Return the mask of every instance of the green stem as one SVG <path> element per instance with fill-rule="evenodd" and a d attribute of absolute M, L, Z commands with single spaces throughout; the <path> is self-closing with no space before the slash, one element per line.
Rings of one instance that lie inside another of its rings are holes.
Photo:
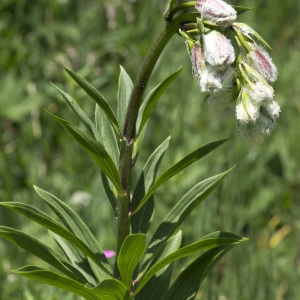
<path fill-rule="evenodd" d="M 165 47 L 171 38 L 177 31 L 183 23 L 195 22 L 198 15 L 197 13 L 190 13 L 188 14 L 184 14 L 166 23 L 164 27 L 152 46 L 149 51 L 142 65 L 133 87 L 132 93 L 129 102 L 123 132 L 124 141 L 121 141 L 121 147 L 119 163 L 119 172 L 125 196 L 119 195 L 117 209 L 117 218 L 118 216 L 117 229 L 118 238 L 117 247 L 117 252 L 118 254 L 125 239 L 130 233 L 130 200 L 131 182 L 132 160 L 133 143 L 136 135 L 136 123 L 144 92 L 155 65 Z M 119 274 L 116 266 L 115 265 L 115 275 Z"/>
<path fill-rule="evenodd" d="M 177 31 L 181 24 L 188 23 L 195 23 L 196 17 L 200 15 L 196 13 L 187 13 L 189 14 L 184 14 L 176 18 L 169 22 L 167 22 L 159 35 L 153 44 L 145 59 L 138 75 L 136 79 L 128 106 L 123 135 L 127 142 L 129 143 L 133 142 L 135 135 L 135 129 L 138 113 L 142 100 L 145 89 L 154 67 L 157 61 L 165 47 L 171 38 Z"/>
<path fill-rule="evenodd" d="M 191 2 L 186 2 L 179 5 L 173 9 L 171 11 L 168 16 L 168 19 L 172 19 L 175 14 L 181 10 L 185 10 L 184 9 L 192 7 L 195 8 L 196 2 L 197 1 L 189 1 Z"/>

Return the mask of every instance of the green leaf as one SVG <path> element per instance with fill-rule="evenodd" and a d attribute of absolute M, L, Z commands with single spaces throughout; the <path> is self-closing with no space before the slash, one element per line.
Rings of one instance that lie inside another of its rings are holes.
<path fill-rule="evenodd" d="M 167 21 L 169 17 L 170 12 L 173 8 L 175 5 L 177 0 L 168 0 L 168 3 L 165 11 L 163 15 L 164 19 Z"/>
<path fill-rule="evenodd" d="M 134 214 L 139 211 L 142 207 L 156 190 L 159 187 L 168 180 L 193 163 L 197 161 L 227 141 L 228 140 L 221 140 L 206 145 L 196 150 L 185 157 L 178 162 L 162 174 L 152 186 L 148 191 L 138 206 L 132 213 L 133 214 Z"/>
<path fill-rule="evenodd" d="M 82 275 L 86 278 L 86 282 L 90 283 L 92 286 L 96 286 L 99 282 L 92 269 L 86 256 L 77 248 L 71 244 L 68 243 L 62 238 L 58 235 L 50 231 L 49 231 L 60 248 L 70 263 L 78 269 Z"/>
<path fill-rule="evenodd" d="M 113 279 L 107 279 L 103 281 L 98 285 L 98 286 L 92 289 L 90 289 L 98 295 L 102 300 L 128 300 L 130 299 L 130 295 L 129 291 L 126 287 L 121 281 Z"/>
<path fill-rule="evenodd" d="M 167 265 L 173 262 L 182 258 L 199 252 L 205 250 L 213 248 L 224 245 L 230 245 L 238 243 L 246 240 L 247 239 L 230 233 L 224 232 L 216 232 L 206 236 L 202 238 L 198 241 L 194 243 L 179 249 L 157 263 L 152 266 L 144 275 L 143 277 L 141 273 L 138 278 L 142 277 L 142 279 L 139 284 L 135 294 L 137 294 L 152 277 L 161 269 Z"/>
<path fill-rule="evenodd" d="M 242 14 L 250 10 L 252 10 L 255 8 L 253 7 L 251 8 L 239 6 L 233 5 L 232 6 L 236 11 L 238 15 Z"/>
<path fill-rule="evenodd" d="M 64 98 L 69 105 L 73 110 L 79 118 L 83 124 L 89 132 L 96 140 L 100 142 L 99 134 L 98 133 L 94 124 L 93 123 L 87 116 L 81 108 L 73 98 L 69 95 L 57 87 L 53 84 L 52 84 L 59 92 Z"/>
<path fill-rule="evenodd" d="M 167 239 L 173 234 L 196 207 L 220 184 L 227 175 L 233 168 L 220 174 L 204 180 L 197 184 L 187 193 L 178 201 L 168 214 L 163 220 L 155 232 L 152 238 L 148 247 L 147 253 L 144 259 L 144 269 L 149 265 L 159 252 L 161 247 L 162 247 Z"/>
<path fill-rule="evenodd" d="M 92 252 L 97 255 L 97 257 L 108 271 L 112 270 L 105 256 L 101 247 L 96 239 L 84 222 L 81 219 L 72 209 L 63 202 L 53 195 L 35 186 L 34 185 L 35 190 L 39 195 L 49 206 L 68 229 L 74 233 L 74 235 L 87 245 Z"/>
<path fill-rule="evenodd" d="M 133 84 L 129 76 L 126 72 L 124 68 L 120 65 L 120 72 L 118 84 L 118 97 L 117 95 L 118 103 L 118 107 L 117 114 L 120 127 L 123 128 L 125 121 L 128 103 L 130 98 L 133 86 Z"/>
<path fill-rule="evenodd" d="M 145 299 L 149 300 L 164 299 L 164 296 L 169 286 L 171 281 L 173 268 L 173 263 L 159 270 L 154 277 L 153 276 L 135 298 L 135 300 L 141 300 Z M 175 235 L 168 239 L 164 245 L 162 250 L 158 256 L 156 260 L 160 260 L 179 249 L 181 244 L 182 236 L 182 232 L 178 231 Z"/>
<path fill-rule="evenodd" d="M 95 113 L 95 121 L 97 130 L 99 133 L 101 138 L 101 142 L 103 145 L 106 151 L 108 152 L 116 166 L 118 167 L 119 155 L 119 148 L 117 139 L 115 133 L 108 120 L 106 116 L 99 106 L 100 105 L 96 104 Z"/>
<path fill-rule="evenodd" d="M 136 161 L 142 144 L 143 142 L 147 127 L 147 123 L 145 127 L 144 125 L 144 128 L 137 138 L 135 140 L 133 145 L 132 160 L 134 162 Z"/>
<path fill-rule="evenodd" d="M 136 186 L 133 194 L 131 206 L 133 210 L 136 208 L 147 192 L 153 183 L 155 179 L 158 168 L 162 158 L 169 145 L 170 137 L 168 137 L 151 155 L 146 163 L 140 176 Z M 146 205 L 136 214 L 132 216 L 131 221 L 132 229 L 133 233 L 141 232 L 146 234 L 150 225 L 152 216 L 154 211 L 154 198 L 153 200 L 148 201 Z"/>
<path fill-rule="evenodd" d="M 101 177 L 104 189 L 108 199 L 111 205 L 114 212 L 115 216 L 117 216 L 117 196 L 115 192 L 116 190 L 115 188 L 104 173 L 102 171 L 101 173 Z"/>
<path fill-rule="evenodd" d="M 137 125 L 139 125 L 137 136 L 138 137 L 147 123 L 150 117 L 153 110 L 161 96 L 169 86 L 178 76 L 182 69 L 182 66 L 181 68 L 167 78 L 153 89 L 146 98 L 140 109 L 139 115 L 141 116 L 141 121 L 138 120 Z"/>
<path fill-rule="evenodd" d="M 254 42 L 253 37 L 252 39 L 251 35 L 253 36 L 261 43 L 271 50 L 273 49 L 268 45 L 268 44 L 256 31 L 246 24 L 244 23 L 240 23 L 236 22 L 232 25 L 236 28 L 247 38 Z"/>
<path fill-rule="evenodd" d="M 75 82 L 81 87 L 82 87 L 85 92 L 99 105 L 106 115 L 114 130 L 119 137 L 122 138 L 122 136 L 120 132 L 120 128 L 117 120 L 112 110 L 106 100 L 95 87 L 94 87 L 83 78 L 80 76 L 65 68 L 66 71 Z"/>
<path fill-rule="evenodd" d="M 108 120 L 106 116 L 99 106 L 100 105 L 96 104 L 95 115 L 95 119 L 96 127 L 101 137 L 101 141 L 105 149 L 111 157 L 116 167 L 118 167 L 119 159 L 119 155 L 120 155 L 118 143 L 115 133 Z M 107 196 L 110 202 L 116 216 L 116 210 L 117 196 L 118 192 L 112 183 L 102 171 L 101 173 L 101 177 L 104 188 Z"/>
<path fill-rule="evenodd" d="M 127 236 L 124 242 L 121 247 L 120 251 L 117 258 L 117 262 L 121 277 L 123 284 L 129 289 L 131 288 L 132 278 L 133 273 L 135 268 L 139 262 L 145 250 L 146 246 L 146 235 L 142 234 L 133 234 L 128 236 Z"/>
<path fill-rule="evenodd" d="M 73 124 L 50 113 L 54 117 L 76 140 L 82 147 L 96 162 L 100 168 L 107 176 L 112 182 L 120 194 L 124 194 L 121 183 L 118 171 L 112 159 L 102 145 L 95 140 L 88 134 L 81 130 Z"/>
<path fill-rule="evenodd" d="M 84 283 L 86 283 L 84 276 L 73 266 L 60 254 L 51 248 L 41 242 L 32 236 L 19 230 L 3 226 L 0 226 L 0 236 L 10 242 L 31 253 L 49 264 L 69 277 L 77 281 Z"/>
<path fill-rule="evenodd" d="M 49 216 L 38 209 L 34 207 L 24 203 L 14 202 L 2 202 L 1 205 L 2 205 L 24 215 L 30 219 L 50 230 L 63 238 L 79 249 L 85 254 L 93 260 L 102 270 L 111 276 L 113 276 L 109 270 L 110 268 L 107 262 L 107 260 L 103 253 L 101 247 L 99 250 L 97 247 L 97 252 L 93 252 L 84 242 L 84 241 L 75 235 Z M 104 266 L 102 262 L 106 263 L 106 266 L 108 266 L 108 269 Z M 89 243 L 93 246 L 95 244 Z M 101 252 L 98 251 L 101 250 Z"/>
<path fill-rule="evenodd" d="M 130 298 L 128 289 L 119 281 L 114 279 L 109 279 L 102 281 L 99 285 L 94 288 L 89 288 L 88 285 L 84 285 L 66 277 L 56 273 L 39 267 L 33 266 L 26 266 L 13 271 L 15 273 L 39 282 L 53 286 L 71 292 L 80 296 L 88 300 L 129 300 Z"/>
<path fill-rule="evenodd" d="M 164 300 L 191 300 L 195 298 L 199 289 L 200 285 L 206 276 L 208 272 L 228 251 L 234 247 L 234 245 L 227 246 L 222 246 L 211 249 L 207 251 L 185 268 L 179 275 L 172 285 L 168 290 L 166 296 L 165 294 Z"/>

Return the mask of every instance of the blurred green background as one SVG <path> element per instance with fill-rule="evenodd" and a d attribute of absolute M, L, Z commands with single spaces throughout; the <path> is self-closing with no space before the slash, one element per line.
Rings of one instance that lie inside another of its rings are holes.
<path fill-rule="evenodd" d="M 156 195 L 157 206 L 153 229 L 180 197 L 196 182 L 226 170 L 236 164 L 235 168 L 220 187 L 193 213 L 183 227 L 184 242 L 190 242 L 212 231 L 225 230 L 246 236 L 251 239 L 230 252 L 214 269 L 204 282 L 197 299 L 232 300 L 250 299 L 263 300 L 300 299 L 300 91 L 300 2 L 296 0 L 285 1 L 273 0 L 243 0 L 230 3 L 257 8 L 239 17 L 239 22 L 246 22 L 261 34 L 274 49 L 272 55 L 279 71 L 279 78 L 275 85 L 276 99 L 283 108 L 276 130 L 266 139 L 246 140 L 239 138 L 233 111 L 204 103 L 198 87 L 192 77 L 190 63 L 183 40 L 178 36 L 174 36 L 158 63 L 148 87 L 148 91 L 182 65 L 184 69 L 176 83 L 172 85 L 156 109 L 144 141 L 144 149 L 135 168 L 135 178 L 149 155 L 168 135 L 172 136 L 170 148 L 162 163 L 161 171 L 199 146 L 215 140 L 232 137 L 227 143 L 162 187 Z M 71 205 L 88 224 L 105 249 L 114 249 L 115 227 L 113 214 L 105 198 L 98 169 L 88 157 L 48 114 L 46 109 L 78 124 L 77 120 L 50 83 L 52 82 L 73 96 L 92 118 L 94 105 L 65 74 L 63 65 L 85 77 L 96 86 L 115 108 L 119 65 L 123 66 L 134 80 L 144 56 L 163 23 L 162 16 L 167 0 L 42 0 L 34 2 L 27 0 L 0 0 L 0 9 L 0 201 L 22 201 L 43 208 L 32 188 L 33 184 L 50 191 Z M 8 271 L 29 264 L 41 264 L 38 260 L 0 239 L 0 300 L 37 300 L 80 299 L 75 296 L 16 276 Z M 47 232 L 26 219 L 0 207 L 0 224 L 21 229 L 48 243 L 52 243 Z M 184 266 L 183 262 L 176 265 L 178 271 Z"/>

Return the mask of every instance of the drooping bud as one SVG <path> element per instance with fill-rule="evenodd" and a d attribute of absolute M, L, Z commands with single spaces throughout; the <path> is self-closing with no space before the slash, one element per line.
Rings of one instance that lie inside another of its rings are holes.
<path fill-rule="evenodd" d="M 207 102 L 214 104 L 224 104 L 229 105 L 236 99 L 238 91 L 237 90 L 235 74 L 235 69 L 232 67 L 228 67 L 225 71 L 218 73 L 220 74 L 220 78 L 219 82 L 221 83 L 222 87 L 216 91 L 215 92 L 211 92 L 209 96 L 206 99 Z"/>
<path fill-rule="evenodd" d="M 247 92 L 253 100 L 259 103 L 260 102 L 273 100 L 274 96 L 274 92 L 273 88 L 269 85 L 263 76 L 257 71 L 244 62 L 243 62 L 239 64 L 239 69 L 243 78 L 245 83 L 245 87 L 244 87 L 247 91 Z"/>
<path fill-rule="evenodd" d="M 200 86 L 202 92 L 212 92 L 214 93 L 222 90 L 223 89 L 227 89 L 231 83 L 233 79 L 235 72 L 234 68 L 229 67 L 225 70 L 221 70 L 210 65 L 208 65 L 202 74 L 202 75 L 199 82 Z"/>
<path fill-rule="evenodd" d="M 233 7 L 225 2 L 221 0 L 198 0 L 195 6 L 201 15 L 203 19 L 210 21 L 216 24 L 216 25 L 225 26 L 225 27 L 231 25 L 235 20 L 237 16 L 237 14 Z"/>
<path fill-rule="evenodd" d="M 194 77 L 198 80 L 200 77 L 202 73 L 205 68 L 205 58 L 204 53 L 201 46 L 199 42 L 196 42 L 190 52 L 190 56 L 192 64 L 192 70 Z"/>
<path fill-rule="evenodd" d="M 235 52 L 233 47 L 229 39 L 227 39 L 224 35 L 217 31 L 214 30 L 209 33 L 203 36 L 204 50 L 204 54 L 207 62 L 212 66 L 219 67 L 220 69 L 224 69 L 235 61 Z"/>
<path fill-rule="evenodd" d="M 275 101 L 269 101 L 271 102 L 267 102 L 262 105 L 262 108 L 265 112 L 265 116 L 266 115 L 274 121 L 279 117 L 279 114 L 281 110 L 279 104 Z"/>
<path fill-rule="evenodd" d="M 259 116 L 259 112 L 260 106 L 253 102 L 250 97 L 244 89 L 243 88 L 240 92 L 237 102 L 236 107 L 236 115 L 237 119 L 239 122 L 244 123 L 255 122 Z"/>
<path fill-rule="evenodd" d="M 253 50 L 247 54 L 247 60 L 250 66 L 260 73 L 266 80 L 266 81 L 270 83 L 274 83 L 276 81 L 278 73 L 277 69 L 270 56 L 263 48 L 258 45 L 253 44 L 252 49 L 253 47 Z"/>

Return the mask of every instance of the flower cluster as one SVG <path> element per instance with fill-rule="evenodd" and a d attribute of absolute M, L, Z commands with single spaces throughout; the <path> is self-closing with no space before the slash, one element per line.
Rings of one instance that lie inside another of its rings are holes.
<path fill-rule="evenodd" d="M 221 0 L 197 0 L 196 7 L 202 18 L 197 19 L 197 38 L 188 36 L 187 42 L 192 64 L 193 74 L 200 86 L 201 91 L 208 93 L 208 102 L 222 102 L 234 106 L 239 126 L 239 133 L 246 138 L 263 134 L 267 135 L 276 127 L 276 120 L 279 116 L 280 107 L 274 99 L 274 91 L 271 85 L 276 81 L 278 72 L 270 56 L 263 46 L 269 47 L 267 43 L 247 24 L 235 22 L 237 13 L 233 7 Z"/>

